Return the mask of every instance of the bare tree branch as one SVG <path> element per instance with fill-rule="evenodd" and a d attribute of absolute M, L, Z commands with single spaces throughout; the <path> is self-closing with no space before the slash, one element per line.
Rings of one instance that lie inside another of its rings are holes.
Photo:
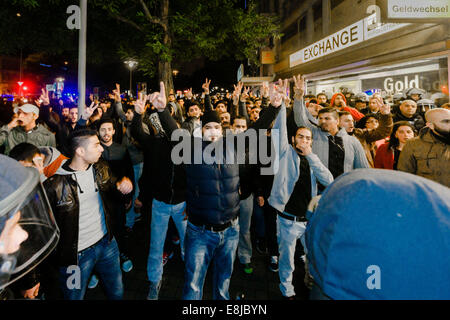
<path fill-rule="evenodd" d="M 111 14 L 112 17 L 122 22 L 124 22 L 132 26 L 142 32 L 145 30 L 134 22 L 123 17 L 119 15 Z"/>
<path fill-rule="evenodd" d="M 157 24 L 163 27 L 164 31 L 168 32 L 167 31 L 167 26 L 160 18 L 152 16 L 147 6 L 143 0 L 139 0 L 143 9 L 145 13 L 146 18 L 152 23 Z"/>

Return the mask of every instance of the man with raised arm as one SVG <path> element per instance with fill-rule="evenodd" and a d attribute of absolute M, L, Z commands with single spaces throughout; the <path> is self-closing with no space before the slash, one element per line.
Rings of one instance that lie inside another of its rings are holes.
<path fill-rule="evenodd" d="M 361 144 L 355 137 L 348 135 L 344 128 L 339 129 L 339 119 L 337 111 L 333 108 L 324 108 L 319 111 L 318 122 L 318 126 L 313 125 L 309 120 L 307 113 L 308 111 L 303 101 L 304 87 L 304 79 L 300 74 L 293 79 L 295 83 L 294 90 L 294 105 L 293 109 L 295 121 L 297 126 L 304 126 L 310 129 L 314 137 L 312 148 L 313 153 L 317 154 L 322 163 L 328 168 L 335 179 L 343 173 L 359 168 L 368 168 L 370 167 Z"/>

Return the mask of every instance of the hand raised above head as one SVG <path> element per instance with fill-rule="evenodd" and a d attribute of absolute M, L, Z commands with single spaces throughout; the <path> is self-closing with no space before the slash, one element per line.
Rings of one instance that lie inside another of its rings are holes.
<path fill-rule="evenodd" d="M 296 76 L 293 77 L 294 83 L 294 98 L 297 99 L 302 99 L 305 91 L 305 81 L 304 76 L 303 76 L 299 74 L 296 78 Z"/>
<path fill-rule="evenodd" d="M 50 103 L 50 100 L 48 94 L 48 90 L 43 88 L 42 87 L 41 92 L 42 92 L 39 98 L 40 102 L 40 104 L 47 105 L 51 104 Z"/>
<path fill-rule="evenodd" d="M 112 93 L 113 91 L 115 101 L 121 102 L 119 101 L 121 101 L 120 92 L 120 84 L 117 84 L 116 82 L 116 89 L 113 90 Z"/>
<path fill-rule="evenodd" d="M 158 112 L 162 112 L 165 108 L 167 103 L 167 100 L 165 92 L 165 87 L 164 82 L 160 81 L 160 92 L 155 92 L 151 94 L 149 99 L 152 104 L 158 111 Z"/>
<path fill-rule="evenodd" d="M 99 104 L 94 102 L 93 101 L 89 107 L 85 106 L 85 107 L 81 116 L 82 119 L 87 120 L 91 117 L 93 113 L 99 106 Z"/>
<path fill-rule="evenodd" d="M 283 80 L 279 79 L 277 85 L 276 85 L 272 83 L 269 85 L 269 98 L 271 105 L 277 108 L 278 107 L 288 98 L 286 93 L 287 91 L 288 83 L 288 79 Z"/>
<path fill-rule="evenodd" d="M 202 84 L 202 87 L 205 93 L 205 94 L 209 94 L 210 92 L 209 85 L 210 87 L 211 80 L 208 81 L 208 78 L 206 78 L 205 83 Z"/>
<path fill-rule="evenodd" d="M 135 112 L 141 115 L 145 112 L 146 100 L 147 102 L 148 96 L 144 94 L 141 92 L 139 92 L 138 95 L 138 99 L 134 102 L 134 106 Z"/>

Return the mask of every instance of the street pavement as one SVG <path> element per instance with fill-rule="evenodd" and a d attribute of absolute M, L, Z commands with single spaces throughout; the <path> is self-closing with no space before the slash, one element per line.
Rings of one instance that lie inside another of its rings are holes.
<path fill-rule="evenodd" d="M 282 296 L 279 289 L 279 275 L 269 270 L 268 265 L 268 256 L 258 253 L 255 248 L 255 241 L 253 237 L 253 255 L 252 259 L 253 271 L 251 275 L 245 274 L 236 256 L 234 268 L 230 284 L 230 299 L 243 295 L 243 300 L 281 300 Z M 136 223 L 130 236 L 130 253 L 134 266 L 133 270 L 127 273 L 123 273 L 124 295 L 124 300 L 145 300 L 148 292 L 148 282 L 146 272 L 150 235 L 150 214 L 143 213 L 141 221 Z M 174 255 L 164 267 L 163 280 L 159 296 L 159 300 L 180 300 L 184 283 L 184 264 L 180 256 L 179 246 L 175 246 Z M 304 286 L 304 264 L 300 257 L 301 253 L 298 241 L 293 283 L 296 291 L 296 300 L 306 300 L 309 293 L 308 289 Z M 106 300 L 100 284 L 96 288 L 87 290 L 85 300 Z M 203 293 L 203 300 L 212 300 L 212 279 L 210 269 L 206 278 Z"/>

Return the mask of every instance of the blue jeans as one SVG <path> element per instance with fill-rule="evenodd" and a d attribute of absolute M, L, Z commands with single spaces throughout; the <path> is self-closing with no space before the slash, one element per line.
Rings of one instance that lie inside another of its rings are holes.
<path fill-rule="evenodd" d="M 258 203 L 258 197 L 254 194 L 253 214 L 255 225 L 255 229 L 257 238 L 262 240 L 265 236 L 265 228 L 264 211 L 263 207 L 260 207 Z M 267 201 L 266 198 L 265 201 Z"/>
<path fill-rule="evenodd" d="M 294 257 L 297 240 L 300 238 L 304 248 L 306 248 L 304 241 L 304 235 L 306 228 L 306 222 L 298 222 L 289 220 L 279 216 L 277 216 L 277 221 L 279 253 L 279 267 L 280 289 L 283 296 L 290 297 L 295 295 L 294 287 L 292 283 L 293 274 L 295 267 Z M 286 212 L 283 213 L 288 215 Z"/>
<path fill-rule="evenodd" d="M 124 291 L 122 279 L 122 272 L 120 266 L 119 251 L 117 243 L 114 238 L 110 242 L 107 235 L 98 242 L 92 246 L 85 249 L 78 253 L 78 266 L 61 267 L 59 270 L 60 276 L 60 284 L 65 300 L 83 300 L 89 280 L 93 270 L 98 275 L 104 287 L 107 298 L 111 300 L 122 300 Z"/>
<path fill-rule="evenodd" d="M 126 227 L 131 228 L 134 226 L 136 213 L 135 210 L 134 206 L 134 202 L 138 196 L 139 194 L 139 187 L 138 182 L 142 174 L 143 168 L 143 163 L 144 162 L 133 165 L 134 173 L 134 185 L 135 187 L 134 194 L 132 202 L 132 208 L 127 212 L 126 217 Z"/>
<path fill-rule="evenodd" d="M 238 258 L 241 264 L 246 264 L 251 262 L 252 252 L 252 247 L 250 229 L 253 210 L 253 193 L 248 198 L 240 201 L 239 230 Z"/>
<path fill-rule="evenodd" d="M 158 282 L 162 279 L 163 269 L 163 260 L 164 244 L 166 237 L 167 230 L 170 216 L 172 217 L 179 234 L 180 240 L 181 256 L 184 260 L 184 242 L 187 220 L 184 220 L 185 216 L 183 213 L 187 204 L 184 202 L 174 205 L 167 204 L 163 202 L 153 199 L 152 208 L 150 244 L 149 254 L 147 264 L 147 272 L 148 280 L 152 282 Z"/>
<path fill-rule="evenodd" d="M 205 228 L 196 226 L 188 222 L 185 243 L 186 256 L 185 261 L 185 281 L 182 300 L 202 300 L 204 282 L 206 277 L 206 273 L 211 262 L 213 262 L 213 300 L 229 300 L 229 288 L 239 237 L 239 226 L 237 218 L 230 227 L 220 232 L 216 232 L 205 230 Z"/>

